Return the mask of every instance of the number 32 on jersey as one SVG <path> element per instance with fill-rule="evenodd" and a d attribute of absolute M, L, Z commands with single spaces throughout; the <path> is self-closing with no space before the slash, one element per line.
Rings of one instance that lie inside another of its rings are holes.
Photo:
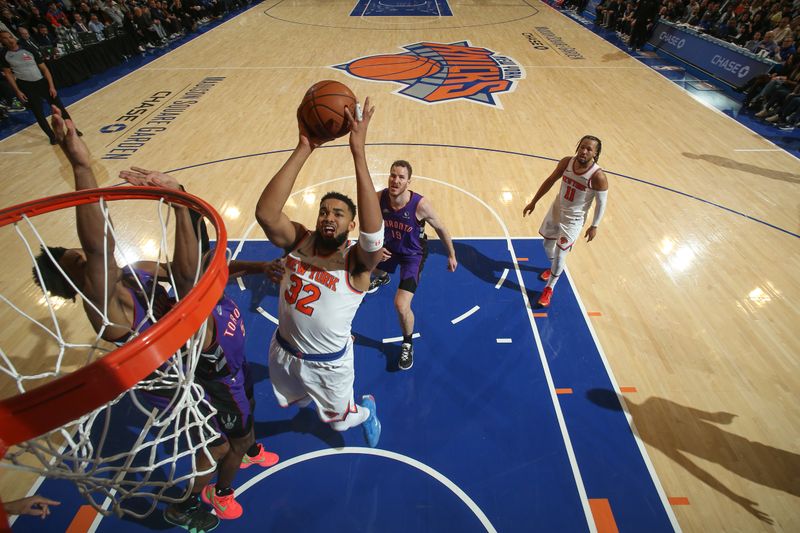
<path fill-rule="evenodd" d="M 320 298 L 321 294 L 319 287 L 309 282 L 304 283 L 304 280 L 295 274 L 290 274 L 290 284 L 287 288 L 284 294 L 284 298 L 287 303 L 294 306 L 297 311 L 309 316 L 313 315 L 314 309 L 311 305 Z"/>

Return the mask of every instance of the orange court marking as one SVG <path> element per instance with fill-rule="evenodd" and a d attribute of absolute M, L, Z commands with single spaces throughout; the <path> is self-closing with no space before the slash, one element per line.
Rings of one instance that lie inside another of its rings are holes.
<path fill-rule="evenodd" d="M 602 316 L 602 313 L 600 312 L 595 311 L 591 311 L 587 313 L 589 317 L 596 316 Z"/>
<path fill-rule="evenodd" d="M 629 386 L 625 387 L 620 387 L 620 392 L 625 393 L 634 393 L 638 392 L 637 388 L 632 386 Z"/>
<path fill-rule="evenodd" d="M 674 506 L 679 505 L 690 505 L 689 500 L 687 497 L 669 497 L 668 500 L 670 504 Z"/>
<path fill-rule="evenodd" d="M 589 499 L 589 503 L 598 533 L 618 533 L 618 529 L 608 499 Z"/>
<path fill-rule="evenodd" d="M 527 262 L 528 260 L 528 258 L 517 258 L 517 261 L 520 262 Z"/>
<path fill-rule="evenodd" d="M 573 389 L 571 388 L 556 388 L 555 390 L 556 394 L 571 394 L 573 393 Z"/>
<path fill-rule="evenodd" d="M 88 532 L 93 522 L 97 515 L 97 511 L 89 505 L 82 505 L 79 509 L 72 521 L 66 530 L 66 533 L 84 533 Z"/>
<path fill-rule="evenodd" d="M 531 315 L 535 318 L 545 318 L 547 317 L 547 313 L 542 312 L 536 313 L 535 312 Z"/>

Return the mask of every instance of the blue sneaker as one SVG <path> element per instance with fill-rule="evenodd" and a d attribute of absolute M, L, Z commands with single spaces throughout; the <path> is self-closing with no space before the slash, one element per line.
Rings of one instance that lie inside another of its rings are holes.
<path fill-rule="evenodd" d="M 362 423 L 365 439 L 369 447 L 374 448 L 377 446 L 381 432 L 381 424 L 377 416 L 377 410 L 375 401 L 373 395 L 364 395 L 362 398 L 362 402 L 361 406 L 368 409 L 370 413 L 369 417 Z"/>

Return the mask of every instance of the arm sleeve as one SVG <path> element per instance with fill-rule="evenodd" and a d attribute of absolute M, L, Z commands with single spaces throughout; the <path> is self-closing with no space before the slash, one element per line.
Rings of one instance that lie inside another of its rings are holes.
<path fill-rule="evenodd" d="M 606 208 L 608 191 L 604 190 L 605 191 L 594 191 L 595 196 L 596 200 L 596 204 L 594 212 L 594 217 L 591 226 L 597 227 L 602 219 Z"/>

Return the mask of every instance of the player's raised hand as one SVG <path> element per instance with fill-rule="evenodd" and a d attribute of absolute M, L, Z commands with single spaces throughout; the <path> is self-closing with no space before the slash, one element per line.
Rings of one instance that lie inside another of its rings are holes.
<path fill-rule="evenodd" d="M 314 136 L 307 127 L 301 116 L 300 108 L 297 109 L 297 118 L 299 134 L 299 144 L 306 146 L 312 150 L 333 139 L 334 138 L 319 138 Z"/>
<path fill-rule="evenodd" d="M 347 107 L 345 107 L 345 115 L 350 126 L 350 143 L 351 149 L 362 148 L 365 146 L 368 127 L 375 110 L 375 107 L 371 105 L 370 98 L 367 96 L 363 108 L 357 102 L 356 107 L 355 114 Z"/>
<path fill-rule="evenodd" d="M 174 190 L 180 190 L 180 184 L 174 176 L 159 171 L 149 170 L 134 166 L 129 170 L 120 171 L 119 176 L 122 179 L 133 185 L 142 186 L 152 186 L 161 187 Z"/>
<path fill-rule="evenodd" d="M 52 113 L 51 120 L 51 125 L 54 135 L 56 141 L 73 166 L 81 166 L 90 167 L 91 161 L 88 149 L 85 144 L 78 135 L 74 122 L 70 119 L 64 119 L 59 108 L 55 106 L 51 106 Z"/>

